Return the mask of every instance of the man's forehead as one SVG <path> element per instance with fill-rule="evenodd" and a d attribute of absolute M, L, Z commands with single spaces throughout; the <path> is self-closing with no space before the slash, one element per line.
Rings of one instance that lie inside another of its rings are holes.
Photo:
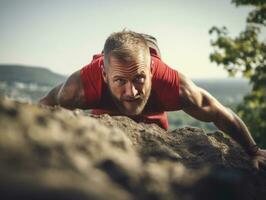
<path fill-rule="evenodd" d="M 123 72 L 123 71 L 127 72 L 134 71 L 138 71 L 142 70 L 147 71 L 145 70 L 150 69 L 150 59 L 137 59 L 133 61 L 129 62 L 123 62 L 115 57 L 114 56 L 110 56 L 108 66 L 109 70 L 113 71 L 117 71 L 118 70 Z"/>

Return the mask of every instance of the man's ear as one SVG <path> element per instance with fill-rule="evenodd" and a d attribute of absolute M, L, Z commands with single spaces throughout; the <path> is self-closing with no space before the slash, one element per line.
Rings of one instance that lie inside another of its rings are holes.
<path fill-rule="evenodd" d="M 105 68 L 103 66 L 102 75 L 105 83 L 107 83 L 107 75 L 105 71 Z"/>
<path fill-rule="evenodd" d="M 153 75 L 152 76 L 153 67 L 154 63 L 153 60 L 151 60 L 150 69 L 151 78 Z"/>

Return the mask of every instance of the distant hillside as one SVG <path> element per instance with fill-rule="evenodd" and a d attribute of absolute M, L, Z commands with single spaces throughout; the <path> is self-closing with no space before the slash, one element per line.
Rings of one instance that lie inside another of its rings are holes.
<path fill-rule="evenodd" d="M 223 103 L 226 104 L 236 104 L 242 101 L 244 96 L 251 91 L 251 87 L 246 79 L 234 78 L 224 78 L 222 79 L 195 79 L 194 82 L 199 86 L 205 89 L 206 90 Z"/>
<path fill-rule="evenodd" d="M 28 83 L 32 83 L 40 85 L 54 86 L 64 81 L 66 78 L 65 76 L 57 74 L 45 68 L 39 67 L 31 67 L 20 65 L 2 65 L 4 64 L 0 65 L 0 81 L 4 81 L 9 83 L 16 82 Z"/>

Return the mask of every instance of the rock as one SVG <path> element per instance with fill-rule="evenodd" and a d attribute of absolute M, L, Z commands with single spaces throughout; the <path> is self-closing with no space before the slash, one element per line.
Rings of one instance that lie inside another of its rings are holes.
<path fill-rule="evenodd" d="M 250 166 L 248 155 L 233 141 L 219 132 L 211 133 L 205 133 L 203 129 L 188 127 L 168 132 L 155 125 L 137 123 L 126 117 L 119 116 L 113 117 L 106 115 L 97 116 L 89 114 L 81 110 L 70 111 L 59 107 L 49 107 L 16 102 L 0 97 L 0 199 L 93 199 L 182 199 L 186 200 L 211 199 L 264 199 L 266 194 L 266 171 L 256 171 Z"/>

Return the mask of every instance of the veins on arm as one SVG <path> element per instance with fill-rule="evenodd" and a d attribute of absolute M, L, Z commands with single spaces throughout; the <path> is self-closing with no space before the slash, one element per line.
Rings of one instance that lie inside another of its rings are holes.
<path fill-rule="evenodd" d="M 181 74 L 180 77 L 180 94 L 182 107 L 183 111 L 195 118 L 202 121 L 209 122 L 213 122 L 217 128 L 224 132 L 228 134 L 240 144 L 243 146 L 246 151 L 248 151 L 250 147 L 255 145 L 255 142 L 250 133 L 248 129 L 244 123 L 233 111 L 228 108 L 224 106 L 210 94 L 202 88 L 198 87 L 190 80 Z"/>
<path fill-rule="evenodd" d="M 78 71 L 69 76 L 68 78 L 65 82 L 52 89 L 46 96 L 42 98 L 39 102 L 41 104 L 52 106 L 59 105 L 68 109 L 72 109 L 79 108 L 86 109 L 86 104 L 83 86 L 81 80 L 80 75 L 80 71 Z"/>
<path fill-rule="evenodd" d="M 83 86 L 81 81 L 80 72 L 81 71 L 77 71 L 70 76 L 64 84 L 59 91 L 57 96 L 58 102 L 59 105 L 66 108 L 70 109 L 81 108 L 86 108 L 85 103 L 85 98 Z"/>
<path fill-rule="evenodd" d="M 184 76 L 185 75 L 180 74 L 180 90 L 181 104 L 183 111 L 195 118 L 202 121 L 207 122 L 215 122 L 217 118 L 218 112 L 218 110 L 222 109 L 226 109 L 219 102 L 206 91 L 203 89 L 197 86 L 189 79 Z"/>

